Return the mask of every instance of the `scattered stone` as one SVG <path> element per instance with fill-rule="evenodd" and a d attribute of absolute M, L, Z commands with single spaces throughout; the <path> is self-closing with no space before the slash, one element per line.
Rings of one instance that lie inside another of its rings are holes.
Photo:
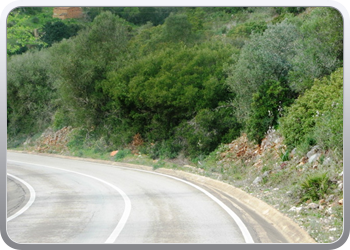
<path fill-rule="evenodd" d="M 265 171 L 262 176 L 262 178 L 267 177 L 270 173 L 272 171 Z"/>
<path fill-rule="evenodd" d="M 324 165 L 330 165 L 331 163 L 331 159 L 332 158 L 328 157 L 324 159 L 323 164 Z"/>
<path fill-rule="evenodd" d="M 328 196 L 328 198 L 326 200 L 327 203 L 331 202 L 332 201 L 333 201 L 335 196 L 333 195 L 332 195 Z"/>
<path fill-rule="evenodd" d="M 341 183 L 343 182 L 339 183 L 338 188 L 340 191 L 343 191 L 343 183 Z"/>
<path fill-rule="evenodd" d="M 342 177 L 343 175 L 343 170 L 339 175 L 339 177 Z"/>
<path fill-rule="evenodd" d="M 258 185 L 262 180 L 262 178 L 260 177 L 255 177 L 257 178 L 253 181 L 253 185 Z"/>
<path fill-rule="evenodd" d="M 292 196 L 293 192 L 291 191 L 287 191 L 286 193 L 290 198 Z"/>
<path fill-rule="evenodd" d="M 310 158 L 312 158 L 310 157 L 320 152 L 320 147 L 317 145 L 315 146 L 307 153 L 307 157 Z"/>
<path fill-rule="evenodd" d="M 311 203 L 307 205 L 307 208 L 310 209 L 315 209 L 319 208 L 319 205 L 315 203 Z"/>
<path fill-rule="evenodd" d="M 340 205 L 343 205 L 343 199 L 342 199 L 338 201 L 339 206 Z"/>
<path fill-rule="evenodd" d="M 309 156 L 308 154 L 308 162 L 311 163 L 318 159 L 321 154 L 319 153 L 314 154 Z"/>
<path fill-rule="evenodd" d="M 303 210 L 303 207 L 297 207 L 293 206 L 293 207 L 289 209 L 289 211 L 299 213 Z"/>
<path fill-rule="evenodd" d="M 333 214 L 332 208 L 330 207 L 326 210 L 326 214 L 333 215 L 332 212 Z"/>

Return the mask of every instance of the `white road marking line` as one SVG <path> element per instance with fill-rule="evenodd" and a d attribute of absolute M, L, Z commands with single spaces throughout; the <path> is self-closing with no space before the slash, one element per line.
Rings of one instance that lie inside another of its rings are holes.
<path fill-rule="evenodd" d="M 81 173 L 75 171 L 69 170 L 53 167 L 36 164 L 29 163 L 18 161 L 8 160 L 8 162 L 27 164 L 42 167 L 50 168 L 68 172 L 88 177 L 94 179 L 103 183 L 111 187 L 117 191 L 122 197 L 125 203 L 125 206 L 123 214 L 121 218 L 116 227 L 111 234 L 104 243 L 113 243 L 117 238 L 121 232 L 125 225 L 130 214 L 131 208 L 131 203 L 129 197 L 125 194 L 126 193 L 117 187 L 103 180 L 93 176 Z"/>
<path fill-rule="evenodd" d="M 150 173 L 159 175 L 174 179 L 185 183 L 197 189 L 202 192 L 214 201 L 226 211 L 234 220 L 238 226 L 241 231 L 243 236 L 246 243 L 255 243 L 249 231 L 243 221 L 228 207 L 222 202 L 214 196 L 207 191 L 200 187 L 190 182 L 183 180 L 179 178 L 164 174 L 155 172 L 153 172 L 146 170 L 137 169 L 119 166 L 118 167 L 130 170 L 134 170 L 137 171 Z"/>
<path fill-rule="evenodd" d="M 33 203 L 35 199 L 36 195 L 35 191 L 33 187 L 23 180 L 11 174 L 7 173 L 8 176 L 17 180 L 22 183 L 29 189 L 30 193 L 30 197 L 28 201 L 25 206 L 21 208 L 21 209 L 11 216 L 7 218 L 7 222 L 8 222 L 17 217 L 26 211 Z"/>

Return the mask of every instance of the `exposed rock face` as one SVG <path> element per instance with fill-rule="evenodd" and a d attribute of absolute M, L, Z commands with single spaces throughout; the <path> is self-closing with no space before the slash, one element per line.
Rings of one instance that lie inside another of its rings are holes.
<path fill-rule="evenodd" d="M 54 131 L 50 128 L 44 131 L 44 132 L 41 136 L 37 141 L 36 145 L 36 150 L 39 152 L 46 152 L 53 151 L 63 153 L 61 152 L 68 151 L 67 144 L 69 140 L 69 134 L 73 131 L 71 127 L 65 127 L 57 131 Z"/>
<path fill-rule="evenodd" d="M 266 137 L 262 140 L 261 145 L 254 144 L 254 143 L 249 141 L 246 134 L 242 134 L 242 136 L 233 141 L 228 145 L 229 149 L 220 155 L 222 159 L 221 162 L 228 162 L 243 161 L 248 164 L 254 162 L 254 167 L 261 168 L 263 164 L 261 158 L 264 154 L 268 152 L 272 153 L 274 158 L 279 159 L 281 151 L 285 151 L 286 147 L 283 143 L 283 138 L 274 130 L 269 130 L 266 135 Z"/>

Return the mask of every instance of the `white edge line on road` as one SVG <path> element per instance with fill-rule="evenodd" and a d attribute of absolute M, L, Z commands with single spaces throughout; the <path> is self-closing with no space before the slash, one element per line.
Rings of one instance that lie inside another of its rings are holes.
<path fill-rule="evenodd" d="M 210 193 L 202 188 L 188 181 L 172 176 L 165 174 L 154 172 L 153 172 L 146 170 L 137 169 L 119 166 L 117 167 L 121 168 L 134 170 L 136 171 L 145 172 L 159 175 L 174 179 L 185 183 L 197 189 L 202 192 L 213 200 L 227 212 L 234 220 L 238 226 L 241 231 L 243 236 L 246 243 L 255 243 L 249 231 L 243 221 L 228 207 L 225 204 Z"/>
<path fill-rule="evenodd" d="M 8 160 L 8 162 L 19 163 L 32 165 L 42 167 L 48 168 L 55 169 L 76 174 L 88 177 L 94 179 L 103 183 L 109 186 L 117 191 L 122 197 L 125 203 L 125 206 L 123 214 L 115 229 L 114 229 L 112 233 L 105 242 L 106 243 L 113 243 L 117 238 L 125 225 L 130 214 L 131 208 L 131 203 L 129 198 L 125 193 L 125 192 L 110 183 L 107 182 L 103 180 L 93 176 L 81 173 L 75 171 L 58 168 L 54 167 L 36 164 L 29 163 L 18 161 Z"/>
<path fill-rule="evenodd" d="M 33 203 L 35 199 L 36 195 L 35 191 L 33 187 L 23 180 L 11 174 L 7 173 L 8 176 L 17 180 L 22 183 L 28 188 L 30 193 L 30 197 L 28 201 L 25 206 L 21 208 L 21 209 L 11 216 L 7 218 L 7 222 L 8 222 L 17 217 L 26 211 Z"/>

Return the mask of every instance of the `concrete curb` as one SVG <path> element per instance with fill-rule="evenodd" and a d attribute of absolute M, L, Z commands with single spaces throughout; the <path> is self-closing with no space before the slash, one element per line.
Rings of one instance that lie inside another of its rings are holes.
<path fill-rule="evenodd" d="M 218 189 L 228 195 L 238 200 L 248 207 L 267 221 L 275 226 L 286 239 L 291 243 L 317 243 L 307 232 L 291 219 L 263 201 L 247 193 L 240 189 L 226 183 L 206 177 L 186 172 L 180 170 L 166 169 L 162 168 L 155 170 L 151 167 L 142 165 L 118 162 L 114 162 L 106 160 L 102 160 L 87 158 L 82 158 L 70 156 L 57 155 L 53 154 L 21 151 L 11 150 L 7 150 L 12 152 L 32 154 L 43 155 L 54 157 L 87 161 L 112 165 L 156 172 L 180 178 L 199 184 Z"/>
<path fill-rule="evenodd" d="M 170 175 L 185 179 L 197 183 L 204 184 L 208 186 L 213 187 L 221 191 L 238 200 L 265 219 L 268 222 L 272 224 L 280 230 L 281 234 L 287 238 L 290 243 L 316 243 L 316 241 L 304 230 L 296 223 L 291 219 L 263 201 L 247 193 L 240 189 L 226 183 L 209 178 L 204 176 L 200 176 L 193 174 L 181 171 L 166 169 L 159 169 L 158 173 L 159 172 Z"/>

